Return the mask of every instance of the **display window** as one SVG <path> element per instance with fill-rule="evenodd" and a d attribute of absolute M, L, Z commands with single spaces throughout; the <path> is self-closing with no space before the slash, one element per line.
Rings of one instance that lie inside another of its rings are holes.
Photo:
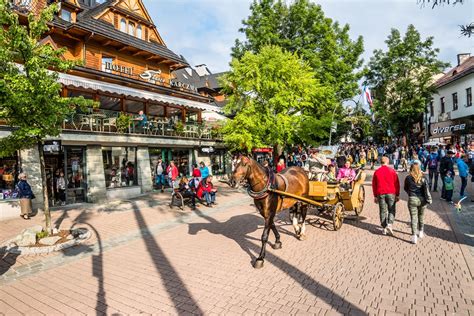
<path fill-rule="evenodd" d="M 15 187 L 18 181 L 18 176 L 20 172 L 18 161 L 18 155 L 13 155 L 15 156 L 9 157 L 0 158 L 0 199 L 12 199 L 17 198 L 17 194 L 15 191 Z"/>
<path fill-rule="evenodd" d="M 138 185 L 136 168 L 137 164 L 137 149 L 134 147 L 103 147 L 102 151 L 103 155 L 104 171 L 105 175 L 106 187 L 109 189 Z"/>

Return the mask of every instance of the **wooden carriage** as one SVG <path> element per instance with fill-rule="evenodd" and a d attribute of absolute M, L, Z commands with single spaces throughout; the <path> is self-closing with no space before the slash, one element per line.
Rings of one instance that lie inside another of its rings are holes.
<path fill-rule="evenodd" d="M 308 197 L 299 196 L 276 190 L 272 191 L 283 196 L 291 197 L 315 207 L 318 211 L 318 215 L 324 215 L 328 216 L 332 219 L 334 230 L 339 230 L 342 226 L 345 217 L 347 212 L 355 212 L 355 215 L 359 216 L 363 210 L 365 198 L 364 182 L 366 178 L 366 172 L 359 170 L 354 181 L 346 186 L 340 183 L 309 181 L 309 188 Z"/>

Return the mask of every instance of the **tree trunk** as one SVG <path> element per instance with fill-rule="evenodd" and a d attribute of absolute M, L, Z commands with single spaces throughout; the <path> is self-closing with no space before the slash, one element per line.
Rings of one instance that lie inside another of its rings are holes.
<path fill-rule="evenodd" d="M 276 166 L 278 164 L 280 155 L 283 153 L 283 147 L 277 144 L 276 143 L 273 147 L 274 159 L 274 166 Z"/>
<path fill-rule="evenodd" d="M 39 154 L 40 169 L 42 182 L 43 200 L 45 220 L 45 229 L 48 233 L 52 233 L 51 220 L 51 216 L 49 206 L 49 201 L 47 184 L 47 180 L 45 170 L 45 162 L 43 148 L 43 142 L 39 140 L 37 144 L 38 148 Z"/>

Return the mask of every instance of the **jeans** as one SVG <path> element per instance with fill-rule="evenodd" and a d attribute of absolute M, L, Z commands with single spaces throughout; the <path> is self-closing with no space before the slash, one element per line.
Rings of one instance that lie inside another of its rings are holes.
<path fill-rule="evenodd" d="M 389 224 L 393 224 L 395 219 L 396 208 L 396 204 L 395 200 L 396 198 L 394 194 L 385 194 L 377 197 L 379 206 L 381 226 L 384 228 Z"/>
<path fill-rule="evenodd" d="M 398 159 L 394 159 L 394 167 L 395 171 L 398 171 L 399 164 L 399 160 Z"/>
<path fill-rule="evenodd" d="M 461 175 L 461 182 L 460 195 L 462 198 L 465 194 L 465 190 L 467 186 L 467 177 L 462 177 Z"/>
<path fill-rule="evenodd" d="M 452 202 L 452 199 L 454 190 L 445 190 L 445 197 L 446 201 L 451 202 Z"/>
<path fill-rule="evenodd" d="M 436 191 L 438 186 L 438 182 L 439 172 L 438 173 L 437 169 L 428 169 L 429 171 L 429 185 L 430 191 L 432 187 L 432 191 Z M 434 185 L 433 182 L 433 177 L 434 179 Z"/>
<path fill-rule="evenodd" d="M 162 188 L 165 184 L 165 178 L 164 174 L 157 174 L 155 177 L 155 183 L 157 186 Z"/>
<path fill-rule="evenodd" d="M 416 196 L 410 196 L 408 200 L 408 208 L 410 213 L 411 221 L 411 225 L 412 235 L 416 235 L 418 232 L 423 231 L 424 225 L 424 212 L 426 208 L 426 204 L 422 204 L 422 198 L 420 198 Z"/>
<path fill-rule="evenodd" d="M 446 174 L 442 174 L 442 172 L 440 175 L 442 183 L 441 196 L 441 198 L 446 199 L 446 195 L 445 184 L 444 180 L 446 176 Z"/>
<path fill-rule="evenodd" d="M 214 192 L 204 192 L 204 197 L 208 205 L 209 204 L 214 203 L 215 201 L 215 197 L 216 193 Z"/>

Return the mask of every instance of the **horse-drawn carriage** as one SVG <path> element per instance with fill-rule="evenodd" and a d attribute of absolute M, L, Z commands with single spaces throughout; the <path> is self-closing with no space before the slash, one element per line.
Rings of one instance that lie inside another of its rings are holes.
<path fill-rule="evenodd" d="M 333 224 L 334 230 L 339 230 L 342 226 L 344 219 L 348 212 L 355 212 L 355 215 L 360 215 L 363 209 L 365 198 L 365 190 L 363 184 L 367 175 L 364 171 L 359 170 L 353 182 L 347 185 L 336 182 L 331 182 L 309 181 L 309 188 L 308 197 L 299 196 L 290 193 L 277 190 L 271 190 L 282 196 L 293 198 L 314 207 L 317 211 L 317 215 L 322 215 L 331 218 Z"/>

